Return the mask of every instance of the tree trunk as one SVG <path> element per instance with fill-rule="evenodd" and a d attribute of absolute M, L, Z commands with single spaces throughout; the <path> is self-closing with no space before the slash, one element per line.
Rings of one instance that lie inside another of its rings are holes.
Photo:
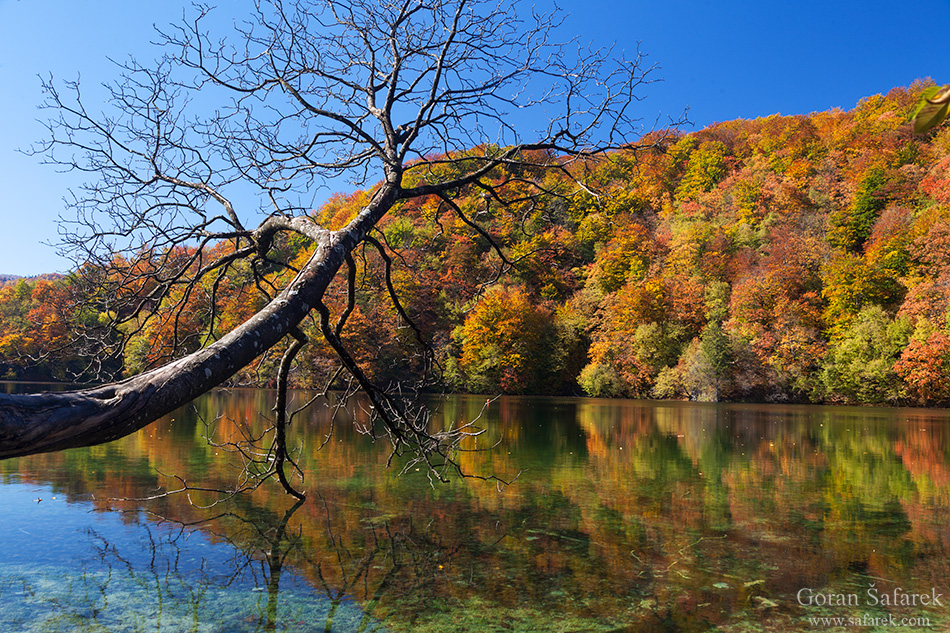
<path fill-rule="evenodd" d="M 350 251 L 360 242 L 398 198 L 398 188 L 384 185 L 373 199 L 347 227 L 337 232 L 327 231 L 306 220 L 307 228 L 297 221 L 296 227 L 316 242 L 315 252 L 293 281 L 270 303 L 247 321 L 211 345 L 188 356 L 122 381 L 87 390 L 53 393 L 0 395 L 0 459 L 104 443 L 131 434 L 221 384 L 287 335 L 322 299 L 324 293 Z"/>

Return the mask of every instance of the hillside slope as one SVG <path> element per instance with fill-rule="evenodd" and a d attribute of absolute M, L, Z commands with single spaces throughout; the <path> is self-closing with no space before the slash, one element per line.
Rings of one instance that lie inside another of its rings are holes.
<path fill-rule="evenodd" d="M 359 288 L 343 335 L 366 370 L 379 381 L 405 378 L 423 371 L 416 344 L 419 336 L 435 349 L 443 387 L 461 391 L 523 393 L 583 393 L 600 396 L 746 400 L 931 404 L 950 400 L 950 343 L 947 312 L 950 289 L 950 125 L 916 137 L 909 122 L 925 83 L 864 99 L 852 110 L 723 122 L 690 134 L 656 134 L 605 160 L 567 167 L 589 173 L 591 186 L 587 192 L 529 166 L 497 172 L 494 191 L 461 191 L 455 203 L 485 228 L 476 231 L 443 201 L 431 199 L 404 205 L 382 223 L 379 237 L 392 264 L 390 282 L 420 334 L 407 327 L 385 292 L 386 262 L 369 245 L 358 265 Z M 43 302 L 9 284 L 0 289 L 0 351 L 9 377 L 28 366 L 15 357 L 27 337 L 36 348 L 56 349 L 35 332 Z M 157 316 L 132 339 L 124 357 L 129 372 L 171 359 L 171 326 L 187 301 L 155 308 Z M 208 341 L 231 327 L 263 301 L 235 270 L 214 295 L 219 319 L 188 324 Z M 318 384 L 332 372 L 332 355 L 315 330 L 294 374 L 297 385 Z M 327 226 L 336 226 L 357 211 L 367 191 L 337 196 L 315 213 Z M 543 179 L 548 195 L 536 200 L 518 195 L 525 180 Z M 349 300 L 341 283 L 331 294 L 327 304 L 341 312 Z M 70 331 L 68 291 L 61 291 L 62 337 Z M 303 243 L 284 246 L 307 257 Z M 33 296 L 46 286 L 35 282 Z"/>

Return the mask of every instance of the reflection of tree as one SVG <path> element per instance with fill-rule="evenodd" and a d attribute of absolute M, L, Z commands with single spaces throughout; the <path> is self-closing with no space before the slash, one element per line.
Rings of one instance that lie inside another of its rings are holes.
<path fill-rule="evenodd" d="M 327 590 L 329 600 L 323 600 L 300 576 L 301 569 L 295 569 L 288 582 L 287 574 L 290 562 L 307 562 L 300 526 L 291 528 L 291 519 L 304 503 L 299 501 L 279 515 L 258 507 L 239 508 L 195 521 L 186 522 L 163 516 L 158 525 L 133 523 L 128 533 L 86 531 L 95 554 L 57 590 L 42 579 L 24 585 L 47 612 L 41 623 L 56 630 L 155 630 L 198 631 L 217 626 L 229 631 L 273 631 L 293 625 L 295 631 L 336 630 L 334 622 L 350 631 L 377 631 L 380 623 L 373 617 L 373 602 L 363 611 L 353 603 L 350 585 Z M 352 585 L 358 582 L 375 583 L 376 579 L 366 577 L 370 561 L 378 566 L 390 557 L 380 555 L 381 547 L 365 551 L 365 563 L 352 578 Z M 398 566 L 390 563 L 390 570 L 375 589 L 377 603 L 387 590 L 387 580 Z M 131 531 L 139 538 L 135 543 L 127 541 Z M 345 559 L 339 558 L 340 567 L 347 576 Z M 319 557 L 324 565 L 331 558 L 325 555 Z"/>
<path fill-rule="evenodd" d="M 949 573 L 950 534 L 945 526 L 946 492 L 934 487 L 948 471 L 946 418 L 863 410 L 786 407 L 763 412 L 755 407 L 580 403 L 515 399 L 491 404 L 487 440 L 504 437 L 508 451 L 469 454 L 472 468 L 502 472 L 515 464 L 529 468 L 515 486 L 502 490 L 468 481 L 431 488 L 425 477 L 397 477 L 379 468 L 385 458 L 349 425 L 339 425 L 322 450 L 301 455 L 301 466 L 322 476 L 310 499 L 289 515 L 287 497 L 277 490 L 259 489 L 252 498 L 232 500 L 219 518 L 175 500 L 150 502 L 152 511 L 235 545 L 256 587 L 280 592 L 260 594 L 255 626 L 291 621 L 294 591 L 303 578 L 323 596 L 320 626 L 384 622 L 393 631 L 439 631 L 439 626 L 491 632 L 504 618 L 525 630 L 557 630 L 552 613 L 586 632 L 646 622 L 689 629 L 694 623 L 722 624 L 733 618 L 763 617 L 755 608 L 760 597 L 793 605 L 797 589 L 863 581 L 865 573 L 903 581 L 907 590 L 924 578 L 940 587 Z M 191 419 L 183 428 L 162 427 L 106 449 L 33 457 L 21 467 L 23 473 L 56 473 L 68 467 L 71 493 L 154 486 L 154 474 L 135 480 L 127 471 L 204 469 L 201 480 L 213 482 L 232 476 L 200 438 L 201 423 Z M 315 419 L 294 428 L 310 447 L 327 432 L 328 421 Z M 453 402 L 445 408 L 447 420 L 485 404 L 474 399 Z M 249 394 L 234 410 L 245 412 L 267 403 L 267 396 Z M 460 614 L 480 613 L 484 621 L 455 625 Z M 113 503 L 137 510 L 138 502 Z"/>
<path fill-rule="evenodd" d="M 303 503 L 303 499 L 299 499 L 294 505 L 287 509 L 277 524 L 262 530 L 260 525 L 252 524 L 253 528 L 257 531 L 261 538 L 262 544 L 261 551 L 264 556 L 263 565 L 266 565 L 265 574 L 268 598 L 266 609 L 266 620 L 264 628 L 268 630 L 275 630 L 277 625 L 277 609 L 280 580 L 284 563 L 291 551 L 299 541 L 299 533 L 289 535 L 287 531 L 287 524 L 290 519 Z"/>
<path fill-rule="evenodd" d="M 131 546 L 113 542 L 108 535 L 89 529 L 85 533 L 95 555 L 90 559 L 79 559 L 79 570 L 32 570 L 24 576 L 22 595 L 27 595 L 20 605 L 32 630 L 25 625 L 22 630 L 89 631 L 136 631 L 154 627 L 159 630 L 197 631 L 202 616 L 208 612 L 209 588 L 216 586 L 229 586 L 235 577 L 219 578 L 200 567 L 190 568 L 175 539 L 147 528 L 140 531 L 140 541 Z"/>
<path fill-rule="evenodd" d="M 360 542 L 359 554 L 354 554 L 353 546 L 334 534 L 329 507 L 325 505 L 327 538 L 322 551 L 315 551 L 313 543 L 304 537 L 303 524 L 291 528 L 291 519 L 305 503 L 302 498 L 278 516 L 262 508 L 251 507 L 224 513 L 190 524 L 190 529 L 199 526 L 231 544 L 242 557 L 241 565 L 254 569 L 254 574 L 260 573 L 259 584 L 266 589 L 267 598 L 258 615 L 257 623 L 262 631 L 276 630 L 287 617 L 281 617 L 278 610 L 282 577 L 288 563 L 296 565 L 296 573 L 305 573 L 318 592 L 326 596 L 327 611 L 322 623 L 308 622 L 315 630 L 334 630 L 334 623 L 344 622 L 348 630 L 363 632 L 377 630 L 379 623 L 374 614 L 377 605 L 390 588 L 390 580 L 400 567 L 396 550 L 400 538 L 386 527 L 384 540 L 374 529 L 373 539 Z M 352 605 L 357 594 L 362 594 L 364 605 L 359 614 L 354 615 Z M 385 573 L 371 573 L 372 569 L 386 569 Z"/>
<path fill-rule="evenodd" d="M 318 493 L 310 504 L 301 499 L 281 513 L 252 504 L 248 498 L 237 498 L 231 504 L 232 510 L 196 520 L 185 521 L 165 516 L 159 518 L 163 524 L 177 525 L 180 535 L 198 531 L 233 547 L 235 555 L 226 582 L 228 588 L 245 576 L 253 579 L 254 586 L 266 591 L 266 601 L 258 603 L 256 614 L 245 618 L 245 623 L 253 619 L 258 631 L 277 630 L 289 621 L 304 622 L 315 630 L 328 630 L 376 631 L 382 621 L 399 613 L 399 604 L 414 600 L 413 596 L 430 593 L 438 571 L 444 567 L 459 548 L 444 544 L 427 530 L 419 531 L 411 519 L 390 515 L 359 521 L 362 529 L 347 531 L 348 517 Z M 324 595 L 323 610 L 281 608 L 282 580 L 291 567 L 293 587 L 306 583 L 306 592 Z M 320 623 L 313 620 L 313 615 L 321 615 Z M 196 613 L 204 606 L 197 605 Z"/>
<path fill-rule="evenodd" d="M 913 416 L 905 422 L 891 411 L 830 410 L 813 407 L 685 406 L 676 403 L 630 404 L 599 412 L 596 402 L 583 407 L 579 415 L 591 446 L 587 477 L 598 482 L 599 498 L 607 500 L 599 513 L 619 523 L 637 516 L 645 528 L 672 523 L 682 529 L 667 529 L 635 550 L 640 571 L 652 580 L 667 572 L 668 580 L 655 586 L 693 585 L 687 595 L 696 595 L 696 573 L 724 586 L 734 582 L 728 576 L 769 579 L 767 586 L 776 595 L 792 593 L 803 586 L 821 586 L 858 572 L 913 582 L 915 570 L 929 567 L 935 552 L 946 553 L 950 542 L 932 527 L 939 522 L 939 502 L 935 504 L 931 479 L 948 470 L 947 452 L 940 444 L 942 434 Z M 697 541 L 728 534 L 728 548 L 714 541 Z M 699 544 L 688 548 L 690 537 Z"/>

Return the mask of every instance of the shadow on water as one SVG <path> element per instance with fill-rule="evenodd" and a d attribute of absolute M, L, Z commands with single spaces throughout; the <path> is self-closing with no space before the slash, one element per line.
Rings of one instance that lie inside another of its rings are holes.
<path fill-rule="evenodd" d="M 386 469 L 387 450 L 354 430 L 361 412 L 332 421 L 321 408 L 292 429 L 309 499 L 295 505 L 274 486 L 206 508 L 215 497 L 201 492 L 134 501 L 176 483 L 171 473 L 210 487 L 226 487 L 239 475 L 234 459 L 207 442 L 205 434 L 225 439 L 270 409 L 271 393 L 250 391 L 215 392 L 135 435 L 108 445 L 0 462 L 0 534 L 0 628 L 5 630 L 174 631 L 624 631 L 783 630 L 824 629 L 809 618 L 853 618 L 860 630 L 874 630 L 864 618 L 928 618 L 931 626 L 946 626 L 945 608 L 870 600 L 869 590 L 918 595 L 949 594 L 950 416 L 946 411 L 745 406 L 526 398 L 500 399 L 489 404 L 477 446 L 494 450 L 461 453 L 459 460 L 468 471 L 519 479 L 507 488 L 474 479 L 433 486 L 423 474 Z M 441 424 L 472 419 L 481 412 L 485 399 L 459 397 L 440 400 Z M 802 600 L 802 596 L 857 596 L 853 604 Z"/>

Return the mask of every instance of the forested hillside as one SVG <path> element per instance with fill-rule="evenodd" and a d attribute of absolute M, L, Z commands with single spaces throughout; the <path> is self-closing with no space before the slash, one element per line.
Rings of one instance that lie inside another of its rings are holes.
<path fill-rule="evenodd" d="M 910 123 L 924 83 L 862 100 L 853 110 L 724 122 L 693 133 L 657 133 L 597 162 L 565 163 L 564 169 L 588 171 L 588 191 L 531 164 L 559 157 L 526 156 L 524 165 L 497 170 L 494 189 L 461 190 L 453 200 L 434 198 L 407 203 L 386 218 L 353 267 L 358 289 L 350 296 L 342 279 L 325 302 L 347 317 L 340 333 L 370 377 L 383 383 L 420 376 L 427 358 L 422 345 L 432 348 L 441 379 L 429 388 L 483 393 L 576 394 L 638 398 L 875 403 L 930 405 L 950 400 L 950 324 L 950 126 L 915 137 Z M 0 286 L 0 363 L 7 378 L 69 378 L 91 372 L 72 333 L 77 323 L 108 322 L 110 280 L 100 278 L 101 294 L 91 300 L 87 289 L 96 272 L 81 268 L 62 281 L 21 281 Z M 122 356 L 97 357 L 95 366 L 112 365 L 133 373 L 204 345 L 244 320 L 266 302 L 270 288 L 240 263 L 225 268 L 212 285 L 148 306 L 148 287 L 139 287 L 142 314 L 156 310 L 160 316 L 124 333 L 130 337 Z M 333 353 L 312 323 L 307 332 L 314 343 L 302 352 L 292 378 L 298 386 L 321 385 L 334 378 Z M 314 212 L 323 225 L 335 229 L 355 214 L 371 192 L 338 195 Z M 190 261 L 185 252 L 144 254 L 127 268 L 142 271 L 159 259 Z M 522 194 L 540 178 L 547 194 L 541 198 Z M 305 259 L 303 243 L 287 241 L 280 247 Z M 240 379 L 251 384 L 268 373 L 250 369 Z M 276 269 L 262 271 L 270 280 L 295 273 Z M 444 179 L 437 161 L 424 179 Z M 276 351 L 260 361 L 265 367 L 280 362 Z M 386 297 L 388 286 L 400 300 L 395 307 Z M 222 254 L 235 245 L 220 243 Z"/>

